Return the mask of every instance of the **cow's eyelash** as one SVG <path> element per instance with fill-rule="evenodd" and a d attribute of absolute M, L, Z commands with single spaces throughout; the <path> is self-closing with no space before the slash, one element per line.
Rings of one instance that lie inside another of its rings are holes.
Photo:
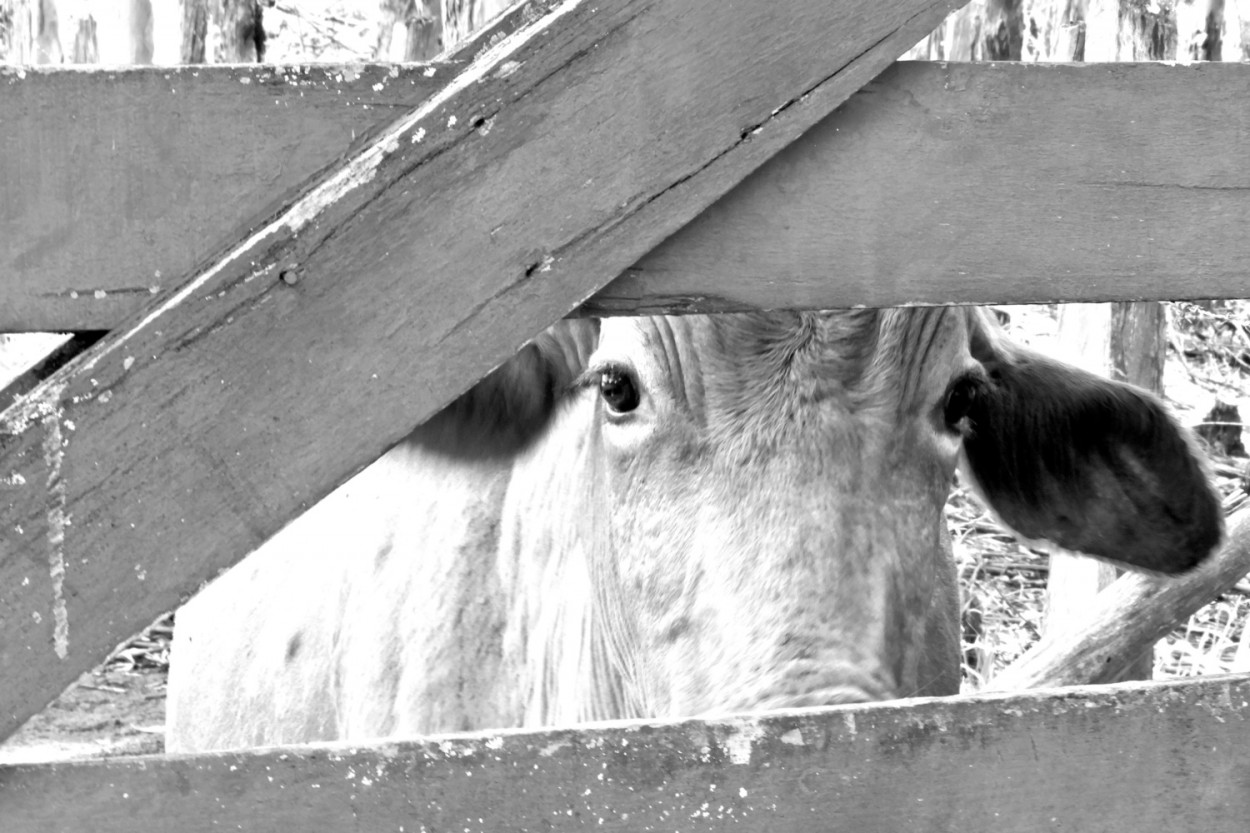
<path fill-rule="evenodd" d="M 569 388 L 573 392 L 578 392 L 597 384 L 600 377 L 600 372 L 590 368 L 584 370 L 570 383 Z"/>
<path fill-rule="evenodd" d="M 576 391 L 591 387 L 598 387 L 603 374 L 609 372 L 614 372 L 624 375 L 634 376 L 631 368 L 623 363 L 611 361 L 603 361 L 590 365 L 571 382 L 570 389 Z"/>

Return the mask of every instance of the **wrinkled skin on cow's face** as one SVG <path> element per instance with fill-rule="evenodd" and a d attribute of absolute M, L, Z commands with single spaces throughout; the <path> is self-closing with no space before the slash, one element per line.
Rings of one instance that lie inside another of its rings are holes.
<path fill-rule="evenodd" d="M 545 666 L 525 713 L 529 725 L 632 716 L 671 717 L 746 709 L 830 704 L 957 692 L 959 683 L 958 589 L 943 511 L 957 463 L 1008 523 L 1032 536 L 1154 570 L 1173 572 L 1191 565 L 1216 544 L 1221 511 L 1184 436 L 1151 396 L 1053 362 L 1006 342 L 985 312 L 958 308 L 608 320 L 554 435 L 578 438 L 576 461 L 540 450 L 519 460 L 505 511 L 505 552 L 518 551 L 518 564 L 538 564 L 543 554 L 527 551 L 527 541 L 575 541 L 573 562 L 584 563 L 584 608 L 555 591 L 547 603 L 581 611 L 579 662 L 555 646 L 566 640 L 569 621 L 526 629 L 530 663 Z M 582 472 L 573 496 L 576 520 L 536 537 L 533 518 L 552 517 L 543 486 L 570 469 Z M 527 518 L 528 532 L 509 539 L 511 518 Z"/>
<path fill-rule="evenodd" d="M 1178 573 L 1205 558 L 1221 535 L 1221 510 L 1187 438 L 1152 396 L 1053 362 L 1009 343 L 981 311 L 951 308 L 585 321 L 562 322 L 179 611 L 169 688 L 167 749 L 182 751 L 635 717 L 666 717 L 956 692 L 959 684 L 958 593 L 942 510 L 957 465 L 1004 521 L 1026 535 L 1145 569 Z"/>
<path fill-rule="evenodd" d="M 947 392 L 984 375 L 970 353 L 965 316 L 936 311 L 902 314 L 883 325 L 879 311 L 606 321 L 589 373 L 622 375 L 637 384 L 638 404 L 624 411 L 602 393 L 595 406 L 604 496 L 594 504 L 614 507 L 606 521 L 605 546 L 593 563 L 603 621 L 618 626 L 604 637 L 626 674 L 622 686 L 629 712 L 669 716 L 770 707 L 829 704 L 958 691 L 958 595 L 943 510 L 960 449 L 960 427 L 944 417 Z"/>

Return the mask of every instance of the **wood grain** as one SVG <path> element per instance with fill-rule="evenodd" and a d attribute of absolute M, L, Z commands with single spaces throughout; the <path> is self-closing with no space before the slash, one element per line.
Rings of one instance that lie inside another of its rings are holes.
<path fill-rule="evenodd" d="M 348 830 L 471 831 L 613 830 L 752 831 L 1096 831 L 1134 833 L 1175 824 L 1212 833 L 1242 833 L 1250 805 L 1250 678 L 1242 676 L 1176 683 L 1073 689 L 1024 695 L 934 699 L 669 724 L 621 723 L 576 730 L 453 736 L 367 748 L 316 746 L 227 754 L 0 767 L 0 798 L 7 833 L 70 831 Z"/>
<path fill-rule="evenodd" d="M 1238 103 L 1250 96 L 1250 66 L 926 64 L 897 63 L 841 108 L 593 299 L 588 313 L 666 310 L 708 311 L 756 306 L 840 307 L 951 303 L 1005 303 L 1243 297 L 1249 293 L 1245 264 L 1250 261 L 1250 169 L 1242 163 L 1250 113 Z"/>
<path fill-rule="evenodd" d="M 872 0 L 789 0 L 725 12 L 718 0 L 608 0 L 594 4 L 565 0 L 552 13 L 492 47 L 449 85 L 324 174 L 293 204 L 229 247 L 5 413 L 0 463 L 7 507 L 0 533 L 0 736 L 4 736 L 123 639 L 252 549 L 581 302 L 869 80 L 936 22 L 946 7 L 931 0 L 903 0 L 883 9 Z"/>
<path fill-rule="evenodd" d="M 0 69 L 0 200 L 0 272 L 4 294 L 0 301 L 0 331 L 112 329 L 228 241 L 243 234 L 251 222 L 281 206 L 308 178 L 360 144 L 368 133 L 441 87 L 454 66 L 438 66 L 430 78 L 425 67 L 261 67 L 235 66 L 88 71 Z"/>
<path fill-rule="evenodd" d="M 1237 103 L 1250 96 L 1250 67 L 1233 65 L 1013 66 L 909 64 L 895 66 L 613 284 L 588 307 L 594 312 L 711 311 L 755 305 L 825 307 L 955 302 L 1002 303 L 1245 296 L 1249 175 L 1240 159 L 1250 117 Z M 0 74 L 0 124 L 13 125 L 0 138 L 0 330 L 110 329 L 220 244 L 296 191 L 303 179 L 344 153 L 403 106 L 419 103 L 443 82 L 418 68 L 307 69 L 293 75 L 268 68 L 211 68 L 113 73 Z"/>
<path fill-rule="evenodd" d="M 1204 605 L 1231 588 L 1250 571 L 1250 510 L 1242 510 L 1229 518 L 1227 536 L 1217 553 L 1200 567 L 1181 577 L 1155 577 L 1133 572 L 1123 575 L 1099 593 L 1082 616 L 1050 630 L 1023 656 L 990 682 L 990 690 L 1001 691 L 1080 684 L 1114 678 L 1160 639 Z"/>

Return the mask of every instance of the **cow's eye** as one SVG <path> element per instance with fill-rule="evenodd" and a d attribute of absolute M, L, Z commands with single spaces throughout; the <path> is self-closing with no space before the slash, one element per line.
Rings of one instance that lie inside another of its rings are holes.
<path fill-rule="evenodd" d="M 965 421 L 969 416 L 984 383 L 982 379 L 976 376 L 968 375 L 954 381 L 947 390 L 943 407 L 943 416 L 945 424 L 949 429 L 958 433 L 965 433 L 967 426 Z"/>
<path fill-rule="evenodd" d="M 622 414 L 632 412 L 639 406 L 641 399 L 636 381 L 630 372 L 619 368 L 608 368 L 601 372 L 599 384 L 600 394 L 605 403 L 613 412 Z"/>

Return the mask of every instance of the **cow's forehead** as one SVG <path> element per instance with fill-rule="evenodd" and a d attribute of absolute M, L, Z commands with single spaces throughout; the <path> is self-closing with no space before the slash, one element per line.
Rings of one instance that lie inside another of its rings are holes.
<path fill-rule="evenodd" d="M 955 307 L 897 309 L 889 310 L 882 323 L 872 371 L 868 380 L 873 384 L 885 387 L 891 401 L 904 410 L 911 410 L 944 390 L 953 377 L 974 363 L 970 351 L 970 328 L 980 324 L 975 310 Z"/>
<path fill-rule="evenodd" d="M 968 361 L 968 313 L 958 308 L 917 308 L 909 309 L 802 312 L 785 311 L 712 316 L 656 317 L 605 321 L 598 355 L 607 360 L 625 362 L 637 368 L 649 384 L 664 386 L 676 399 L 741 416 L 766 410 L 791 409 L 832 397 L 844 399 L 849 407 L 907 407 L 939 386 L 944 389 L 951 374 Z"/>

